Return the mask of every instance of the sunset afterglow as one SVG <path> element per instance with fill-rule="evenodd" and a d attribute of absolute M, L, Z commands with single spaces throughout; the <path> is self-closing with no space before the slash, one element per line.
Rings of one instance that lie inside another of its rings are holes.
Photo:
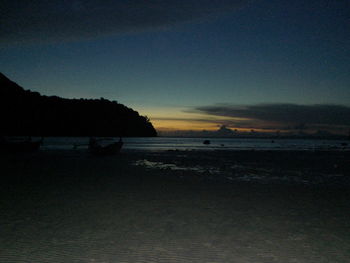
<path fill-rule="evenodd" d="M 1 35 L 0 66 L 3 73 L 25 88 L 50 96 L 54 95 L 66 98 L 103 98 L 117 101 L 149 117 L 158 130 L 217 130 L 222 124 L 231 129 L 244 130 L 314 132 L 329 132 L 347 134 L 350 128 L 349 55 L 349 6 L 347 1 L 212 1 L 158 1 L 154 4 L 147 4 L 142 1 L 107 1 L 103 4 L 94 0 L 85 2 L 39 1 L 37 5 L 27 5 L 23 8 L 15 8 L 10 4 L 2 19 L 3 28 L 7 28 Z M 31 24 L 24 21 L 36 21 Z"/>

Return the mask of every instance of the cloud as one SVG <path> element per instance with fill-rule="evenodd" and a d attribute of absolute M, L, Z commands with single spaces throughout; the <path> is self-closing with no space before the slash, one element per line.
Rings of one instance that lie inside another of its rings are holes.
<path fill-rule="evenodd" d="M 227 118 L 226 125 L 240 127 L 253 127 L 265 129 L 270 129 L 274 128 L 287 129 L 325 128 L 344 129 L 349 128 L 350 124 L 350 107 L 346 106 L 338 105 L 321 104 L 311 105 L 285 104 L 278 103 L 280 104 L 261 104 L 241 106 L 230 105 L 224 104 L 209 106 L 196 107 L 193 111 L 194 112 L 215 116 Z M 235 118 L 242 118 L 243 120 L 239 121 L 235 120 Z"/>
<path fill-rule="evenodd" d="M 57 41 L 86 38 L 92 38 L 105 35 L 111 35 L 120 33 L 159 29 L 179 23 L 208 18 L 222 13 L 234 10 L 248 0 L 223 0 L 219 1 L 205 0 L 92 0 L 33 0 L 29 1 L 17 0 L 2 0 L 0 4 L 0 38 L 2 42 L 53 41 Z"/>

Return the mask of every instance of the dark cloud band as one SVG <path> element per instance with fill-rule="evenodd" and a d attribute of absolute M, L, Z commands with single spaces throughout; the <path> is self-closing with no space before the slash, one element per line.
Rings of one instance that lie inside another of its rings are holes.
<path fill-rule="evenodd" d="M 298 124 L 302 123 L 320 125 L 350 125 L 350 107 L 338 105 L 308 105 L 286 104 L 258 104 L 256 105 L 241 106 L 223 105 L 219 105 L 198 107 L 194 110 L 196 111 L 210 115 L 221 116 L 236 118 L 244 118 L 272 122 L 290 124 Z"/>
<path fill-rule="evenodd" d="M 350 128 L 350 107 L 339 105 L 329 105 L 325 104 L 311 105 L 285 104 L 263 104 L 239 106 L 223 104 L 193 108 L 192 112 L 194 112 L 220 117 L 220 122 L 230 127 L 239 128 L 256 128 L 270 130 L 327 130 L 332 132 L 346 134 Z M 226 120 L 221 120 L 223 116 Z"/>
<path fill-rule="evenodd" d="M 219 1 L 205 0 L 154 0 L 150 1 L 142 0 L 98 0 L 50 0 L 52 1 L 40 0 L 25 1 L 21 0 L 3 0 L 0 4 L 0 36 L 1 42 L 24 41 L 42 41 L 63 40 L 81 38 L 91 38 L 103 35 L 117 34 L 123 32 L 129 32 L 160 28 L 183 22 L 201 19 L 232 10 L 238 7 L 248 0 L 223 0 Z"/>

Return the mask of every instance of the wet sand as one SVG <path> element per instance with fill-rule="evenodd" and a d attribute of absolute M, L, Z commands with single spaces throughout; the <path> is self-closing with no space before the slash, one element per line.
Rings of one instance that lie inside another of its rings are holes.
<path fill-rule="evenodd" d="M 350 257 L 350 196 L 348 183 L 349 153 L 318 153 L 314 155 L 289 153 L 237 152 L 226 153 L 218 152 L 124 152 L 120 156 L 94 157 L 82 151 L 49 151 L 40 153 L 1 156 L 0 217 L 0 262 L 208 262 L 346 262 Z M 236 180 L 242 174 L 266 175 L 266 171 L 274 176 L 296 172 L 309 178 L 314 178 L 321 174 L 332 175 L 330 181 L 313 182 L 276 180 Z M 155 163 L 173 164 L 181 168 L 200 167 L 205 169 L 172 169 L 168 167 L 152 167 L 134 164 L 145 160 Z M 214 172 L 210 167 L 220 168 Z"/>

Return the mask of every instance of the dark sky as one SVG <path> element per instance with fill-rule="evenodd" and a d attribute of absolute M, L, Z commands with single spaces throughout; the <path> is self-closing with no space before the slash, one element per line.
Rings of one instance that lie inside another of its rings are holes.
<path fill-rule="evenodd" d="M 95 0 L 77 1 L 5 1 L 0 3 L 0 71 L 24 87 L 48 95 L 58 95 L 64 97 L 106 98 L 119 101 L 151 117 L 157 129 L 214 129 L 220 124 L 225 124 L 232 128 L 259 128 L 284 127 L 303 124 L 320 128 L 331 128 L 344 132 L 349 126 L 350 94 L 350 4 L 348 0 L 328 1 L 324 0 L 294 1 L 277 0 L 225 1 L 194 0 L 180 1 L 99 1 Z M 250 114 L 260 108 L 264 108 L 264 114 Z M 226 107 L 222 112 L 212 111 L 215 107 Z M 238 107 L 248 109 L 245 113 L 234 111 Z M 334 116 L 336 123 L 328 121 Z"/>

